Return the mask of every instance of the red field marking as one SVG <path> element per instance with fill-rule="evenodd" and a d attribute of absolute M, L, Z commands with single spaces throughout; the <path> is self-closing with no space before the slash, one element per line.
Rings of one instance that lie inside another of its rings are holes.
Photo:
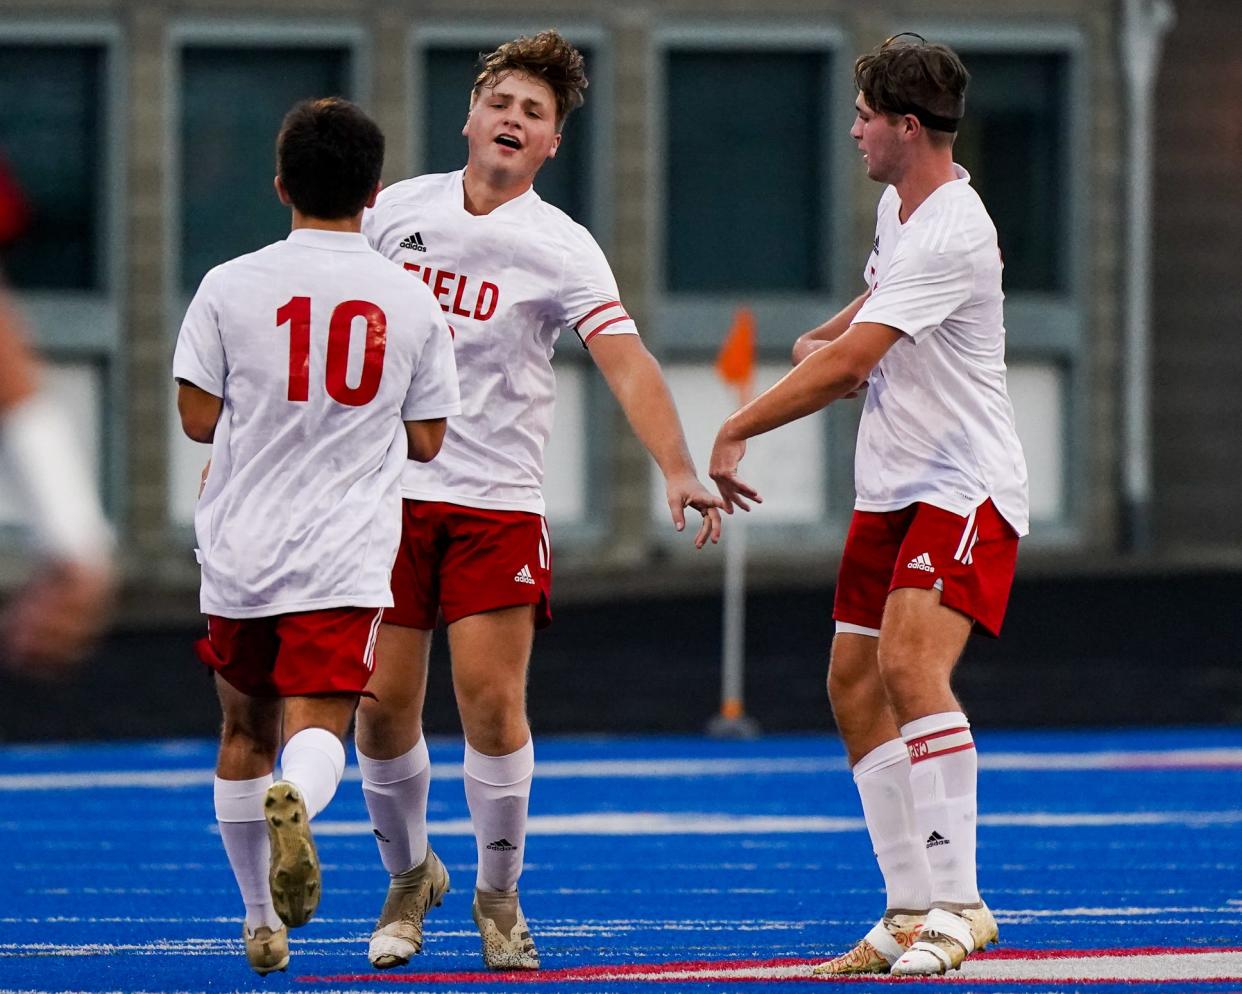
<path fill-rule="evenodd" d="M 1134 947 L 1084 950 L 1066 949 L 1009 949 L 980 953 L 970 958 L 966 974 L 954 973 L 939 979 L 941 983 L 1062 984 L 1100 984 L 1169 982 L 1222 984 L 1242 982 L 1242 947 Z M 354 983 L 427 984 L 524 984 L 606 980 L 644 982 L 753 982 L 762 983 L 805 982 L 812 979 L 809 968 L 823 961 L 823 957 L 752 960 L 690 961 L 596 965 L 535 971 L 495 972 L 482 971 L 354 974 L 298 977 L 299 982 L 329 984 Z M 1060 962 L 1069 968 L 1075 960 L 1085 965 L 1111 958 L 1134 960 L 1145 957 L 1155 960 L 1149 969 L 1126 969 L 1107 976 L 1076 976 L 1072 968 L 1064 970 L 1065 976 L 1011 976 L 1012 969 L 1022 963 Z M 1237 956 L 1227 975 L 1204 976 L 1194 973 L 1193 962 L 1200 956 Z M 902 983 L 919 979 L 875 975 L 851 977 L 820 978 L 826 983 Z"/>

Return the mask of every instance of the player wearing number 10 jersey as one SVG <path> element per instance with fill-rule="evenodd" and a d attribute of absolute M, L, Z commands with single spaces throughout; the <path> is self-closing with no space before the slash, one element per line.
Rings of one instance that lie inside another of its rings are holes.
<path fill-rule="evenodd" d="M 389 576 L 401 533 L 400 473 L 407 460 L 430 461 L 441 447 L 446 416 L 459 413 L 459 397 L 449 328 L 431 296 L 369 246 L 359 229 L 363 207 L 375 202 L 383 156 L 383 136 L 373 122 L 346 100 L 329 99 L 299 104 L 286 116 L 278 141 L 277 193 L 294 214 L 290 237 L 208 272 L 183 321 L 174 360 L 182 425 L 192 439 L 212 442 L 212 460 L 195 518 L 209 636 L 198 644 L 200 656 L 215 671 L 224 720 L 214 797 L 221 835 L 246 906 L 244 933 L 249 962 L 259 974 L 286 968 L 288 958 L 287 927 L 306 923 L 319 901 L 319 868 L 308 824 L 334 795 L 346 760 L 341 740 L 373 669 L 374 644 L 382 609 L 392 604 Z M 281 781 L 273 782 L 273 766 L 283 738 Z"/>
<path fill-rule="evenodd" d="M 535 174 L 560 146 L 564 119 L 581 101 L 586 82 L 581 55 L 555 31 L 508 42 L 485 58 L 472 90 L 465 127 L 469 158 L 463 171 L 412 179 L 387 189 L 364 219 L 364 232 L 379 251 L 405 268 L 409 282 L 430 288 L 454 330 L 464 412 L 450 424 L 443 451 L 434 464 L 407 468 L 404 481 L 405 532 L 393 576 L 395 607 L 384 619 L 376 646 L 381 663 L 359 710 L 356 740 L 367 803 L 383 863 L 393 879 L 368 949 L 376 968 L 396 967 L 421 950 L 423 917 L 448 888 L 448 875 L 426 840 L 429 762 L 420 727 L 431 633 L 441 616 L 447 625 L 454 687 L 465 736 L 465 788 L 479 852 L 473 913 L 488 968 L 535 969 L 540 962 L 518 901 L 517 884 L 523 866 L 528 799 L 535 760 L 525 711 L 526 673 L 534 629 L 550 621 L 551 557 L 542 496 L 543 452 L 551 429 L 555 392 L 551 357 L 559 333 L 570 328 L 589 352 L 636 432 L 664 475 L 671 516 L 680 529 L 688 506 L 703 514 L 697 545 L 719 535 L 719 500 L 698 481 L 666 382 L 622 304 L 608 263 L 588 231 L 542 200 L 533 189 Z"/>

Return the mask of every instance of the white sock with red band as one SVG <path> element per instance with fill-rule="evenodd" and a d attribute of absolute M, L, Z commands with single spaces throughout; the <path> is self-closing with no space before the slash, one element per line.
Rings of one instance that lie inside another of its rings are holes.
<path fill-rule="evenodd" d="M 424 738 L 420 735 L 418 742 L 406 753 L 391 760 L 375 760 L 358 751 L 357 756 L 362 776 L 363 793 L 382 861 L 387 871 L 394 876 L 412 869 L 424 861 L 428 846 L 427 813 L 431 773 L 428 749 Z"/>
<path fill-rule="evenodd" d="M 534 768 L 533 740 L 529 740 L 518 750 L 505 756 L 487 756 L 465 744 L 464 775 L 465 792 L 476 837 L 478 856 L 477 889 L 507 893 L 515 888 L 523 866 L 529 796 Z"/>
<path fill-rule="evenodd" d="M 946 712 L 919 718 L 900 727 L 911 761 L 910 779 L 917 827 L 924 841 L 931 873 L 930 901 L 934 905 L 973 905 L 979 902 L 976 871 L 977 756 L 966 716 L 960 712 Z"/>
<path fill-rule="evenodd" d="M 902 739 L 894 739 L 875 748 L 853 766 L 853 775 L 862 803 L 864 815 L 871 841 L 886 887 L 886 911 L 925 911 L 929 906 L 931 880 L 924 840 L 916 824 L 910 778 L 910 764 L 906 745 Z"/>
<path fill-rule="evenodd" d="M 229 863 L 238 885 L 246 909 L 245 921 L 253 929 L 264 926 L 275 929 L 280 927 L 280 921 L 274 909 L 269 887 L 270 846 L 264 814 L 265 793 L 274 781 L 271 774 L 256 779 L 242 780 L 226 780 L 216 777 L 214 783 L 214 807 L 220 833 Z"/>
<path fill-rule="evenodd" d="M 310 727 L 297 732 L 286 744 L 281 756 L 281 778 L 294 784 L 300 791 L 310 819 L 314 818 L 332 799 L 342 777 L 346 758 L 342 741 L 333 733 L 321 727 Z"/>

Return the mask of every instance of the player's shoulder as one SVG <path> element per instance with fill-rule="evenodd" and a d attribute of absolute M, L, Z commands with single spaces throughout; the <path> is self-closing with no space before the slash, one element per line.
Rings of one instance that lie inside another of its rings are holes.
<path fill-rule="evenodd" d="M 922 224 L 924 240 L 932 247 L 944 251 L 967 250 L 989 242 L 995 242 L 997 236 L 994 224 L 977 191 L 966 181 L 958 181 L 947 185 Z"/>
<path fill-rule="evenodd" d="M 447 192 L 454 178 L 459 176 L 460 172 L 423 174 L 399 181 L 382 189 L 377 198 L 373 211 L 398 208 L 405 205 L 415 204 L 424 205 L 438 196 Z"/>
<path fill-rule="evenodd" d="M 578 262 L 588 266 L 595 266 L 602 262 L 606 263 L 606 257 L 591 231 L 559 208 L 539 198 L 531 206 L 527 220 L 531 222 L 528 230 L 538 231 L 544 242 L 562 252 L 570 263 Z"/>
<path fill-rule="evenodd" d="M 269 269 L 287 247 L 287 242 L 282 240 L 270 244 L 251 252 L 232 258 L 213 267 L 205 274 L 200 283 L 200 292 L 225 292 L 229 285 L 252 278 L 254 273 Z"/>

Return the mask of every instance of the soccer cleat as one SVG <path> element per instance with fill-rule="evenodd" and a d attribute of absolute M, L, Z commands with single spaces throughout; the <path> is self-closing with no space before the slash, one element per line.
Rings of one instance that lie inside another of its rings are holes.
<path fill-rule="evenodd" d="M 812 972 L 817 975 L 831 975 L 888 974 L 891 966 L 916 940 L 923 926 L 925 913 L 894 913 L 883 918 L 860 940 L 849 951 L 814 967 Z"/>
<path fill-rule="evenodd" d="M 369 943 L 368 956 L 372 965 L 378 969 L 387 969 L 406 964 L 412 956 L 420 953 L 423 945 L 423 924 L 426 913 L 433 906 L 439 906 L 450 887 L 449 875 L 441 860 L 429 846 L 424 861 L 410 870 L 392 877 L 387 897 Z"/>
<path fill-rule="evenodd" d="M 540 965 L 538 954 L 519 903 L 517 890 L 502 892 L 483 891 L 476 888 L 472 911 L 473 918 L 480 932 L 484 964 L 491 970 L 537 970 Z"/>
<path fill-rule="evenodd" d="M 937 908 L 929 912 L 924 928 L 916 941 L 892 966 L 890 973 L 901 976 L 922 976 L 943 974 L 959 968 L 966 957 L 998 940 L 998 930 L 994 917 L 985 904 L 977 907 L 964 909 L 960 914 Z"/>
<path fill-rule="evenodd" d="M 261 976 L 276 971 L 286 971 L 289 961 L 288 932 L 283 924 L 274 930 L 267 926 L 261 926 L 253 930 L 243 923 L 243 936 L 248 962 L 252 969 Z"/>
<path fill-rule="evenodd" d="M 320 868 L 316 850 L 311 834 L 306 807 L 296 786 L 291 781 L 278 781 L 267 790 L 264 803 L 271 853 L 269 881 L 274 908 L 283 923 L 290 927 L 299 927 L 311 919 L 317 907 L 321 890 Z"/>

